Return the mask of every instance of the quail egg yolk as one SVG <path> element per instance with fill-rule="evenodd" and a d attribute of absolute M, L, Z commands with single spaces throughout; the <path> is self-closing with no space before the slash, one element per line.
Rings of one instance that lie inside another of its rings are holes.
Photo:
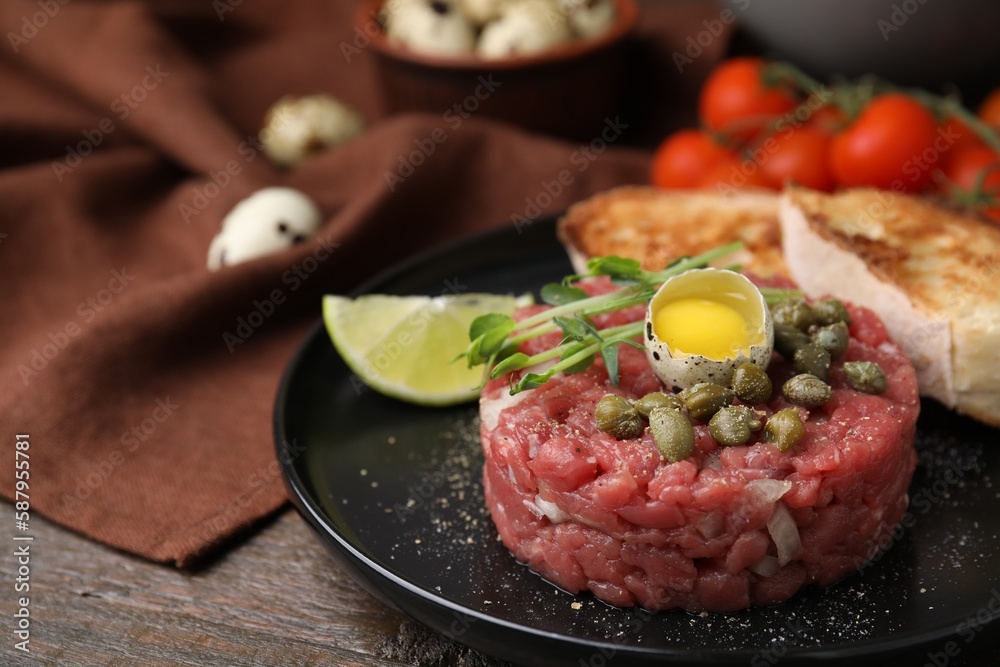
<path fill-rule="evenodd" d="M 653 326 L 657 336 L 667 345 L 672 354 L 679 356 L 701 356 L 715 360 L 722 360 L 736 356 L 742 350 L 746 352 L 753 343 L 749 338 L 747 322 L 738 310 L 722 302 L 704 298 L 682 298 L 665 304 L 653 315 Z"/>

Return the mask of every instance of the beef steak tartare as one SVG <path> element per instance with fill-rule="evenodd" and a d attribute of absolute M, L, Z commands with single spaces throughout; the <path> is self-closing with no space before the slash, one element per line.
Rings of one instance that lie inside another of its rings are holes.
<path fill-rule="evenodd" d="M 556 376 L 540 387 L 509 396 L 509 376 L 492 381 L 484 388 L 480 405 L 485 499 L 504 544 L 518 559 L 550 581 L 573 593 L 587 590 L 612 605 L 719 612 L 782 603 L 807 584 L 829 585 L 878 556 L 878 540 L 899 522 L 908 504 L 907 490 L 917 461 L 913 446 L 919 401 L 914 369 L 873 312 L 847 304 L 851 320 L 848 350 L 830 369 L 831 398 L 821 407 L 805 410 L 805 435 L 785 454 L 758 434 L 746 445 L 722 447 L 712 438 L 705 423 L 693 419 L 696 443 L 692 456 L 671 464 L 663 458 L 647 428 L 640 437 L 620 440 L 596 428 L 594 406 L 608 393 L 635 399 L 664 388 L 641 350 L 620 346 L 620 383 L 613 387 L 599 358 L 586 372 Z M 887 379 L 887 390 L 878 396 L 859 392 L 846 379 L 842 365 L 848 361 L 877 361 Z M 777 351 L 767 371 L 776 389 L 795 373 Z M 595 318 L 603 327 L 643 318 L 641 307 Z M 769 414 L 790 406 L 777 389 L 769 400 L 753 407 L 760 415 Z M 552 346 L 554 340 L 534 339 L 522 350 L 530 354 Z M 532 306 L 518 314 L 522 318 L 544 307 Z"/>

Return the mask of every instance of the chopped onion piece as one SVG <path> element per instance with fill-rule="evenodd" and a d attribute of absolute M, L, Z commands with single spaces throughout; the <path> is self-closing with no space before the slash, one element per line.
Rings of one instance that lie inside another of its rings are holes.
<path fill-rule="evenodd" d="M 706 539 L 712 539 L 720 535 L 724 531 L 725 525 L 725 519 L 720 513 L 714 512 L 708 512 L 698 519 L 695 526 L 701 535 Z"/>
<path fill-rule="evenodd" d="M 540 495 L 535 495 L 534 503 L 540 511 L 554 523 L 559 523 L 564 522 L 571 518 L 569 514 L 560 509 L 555 502 L 543 500 Z"/>
<path fill-rule="evenodd" d="M 540 519 L 546 516 L 544 512 L 533 502 L 523 498 L 522 502 L 525 506 L 535 517 Z"/>
<path fill-rule="evenodd" d="M 528 436 L 528 442 L 529 446 L 528 455 L 529 459 L 534 459 L 537 455 L 540 448 L 541 441 L 540 437 L 536 434 L 533 433 Z"/>
<path fill-rule="evenodd" d="M 747 568 L 751 571 L 763 577 L 769 577 L 776 573 L 780 568 L 778 560 L 776 557 L 769 555 L 765 555 L 759 562 Z"/>
<path fill-rule="evenodd" d="M 766 478 L 749 481 L 746 485 L 747 489 L 751 490 L 766 502 L 770 502 L 777 501 L 794 486 L 790 480 L 778 480 Z"/>
<path fill-rule="evenodd" d="M 777 549 L 778 559 L 778 564 L 783 566 L 798 554 L 801 548 L 801 542 L 799 532 L 793 517 L 785 504 L 779 501 L 767 523 L 768 530 Z"/>

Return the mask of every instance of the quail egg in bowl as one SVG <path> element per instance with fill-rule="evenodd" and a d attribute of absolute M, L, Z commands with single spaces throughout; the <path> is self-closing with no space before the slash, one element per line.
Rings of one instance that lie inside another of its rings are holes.
<path fill-rule="evenodd" d="M 737 366 L 748 361 L 766 369 L 772 355 L 774 336 L 771 314 L 765 299 L 759 289 L 744 275 L 730 270 L 704 268 L 687 271 L 665 281 L 650 301 L 645 319 L 645 345 L 649 361 L 656 375 L 669 387 L 684 389 L 702 382 L 728 385 Z"/>

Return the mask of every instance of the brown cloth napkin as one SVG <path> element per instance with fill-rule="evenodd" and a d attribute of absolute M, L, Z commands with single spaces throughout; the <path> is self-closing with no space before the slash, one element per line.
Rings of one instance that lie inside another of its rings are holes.
<path fill-rule="evenodd" d="M 417 250 L 466 233 L 505 224 L 562 169 L 577 146 L 474 117 L 454 130 L 436 115 L 382 116 L 370 52 L 346 61 L 337 45 L 353 38 L 350 1 L 86 2 L 82 0 L 3 0 L 0 11 L 0 232 L 0 279 L 5 310 L 0 323 L 0 492 L 13 501 L 16 434 L 29 434 L 30 510 L 91 538 L 153 560 L 191 566 L 287 500 L 274 455 L 271 421 L 276 385 L 295 347 L 318 317 L 321 294 L 346 292 L 366 277 Z M 312 196 L 326 220 L 318 236 L 302 246 L 212 273 L 206 269 L 206 252 L 222 218 L 238 200 L 267 185 L 290 185 Z M 372 123 L 363 137 L 284 172 L 271 166 L 256 144 L 263 112 L 282 95 L 327 92 L 360 109 Z M 614 145 L 544 210 L 552 213 L 606 187 L 647 181 L 648 152 Z M 391 190 L 384 175 L 438 127 L 449 134 L 423 166 Z M 286 298 L 248 335 L 237 327 L 277 289 Z M 662 100 L 662 79 L 650 82 L 649 100 Z M 669 64 L 671 41 L 651 41 Z M 707 11 L 689 3 L 681 10 L 699 17 Z M 686 32 L 674 32 L 674 43 L 683 47 Z"/>

